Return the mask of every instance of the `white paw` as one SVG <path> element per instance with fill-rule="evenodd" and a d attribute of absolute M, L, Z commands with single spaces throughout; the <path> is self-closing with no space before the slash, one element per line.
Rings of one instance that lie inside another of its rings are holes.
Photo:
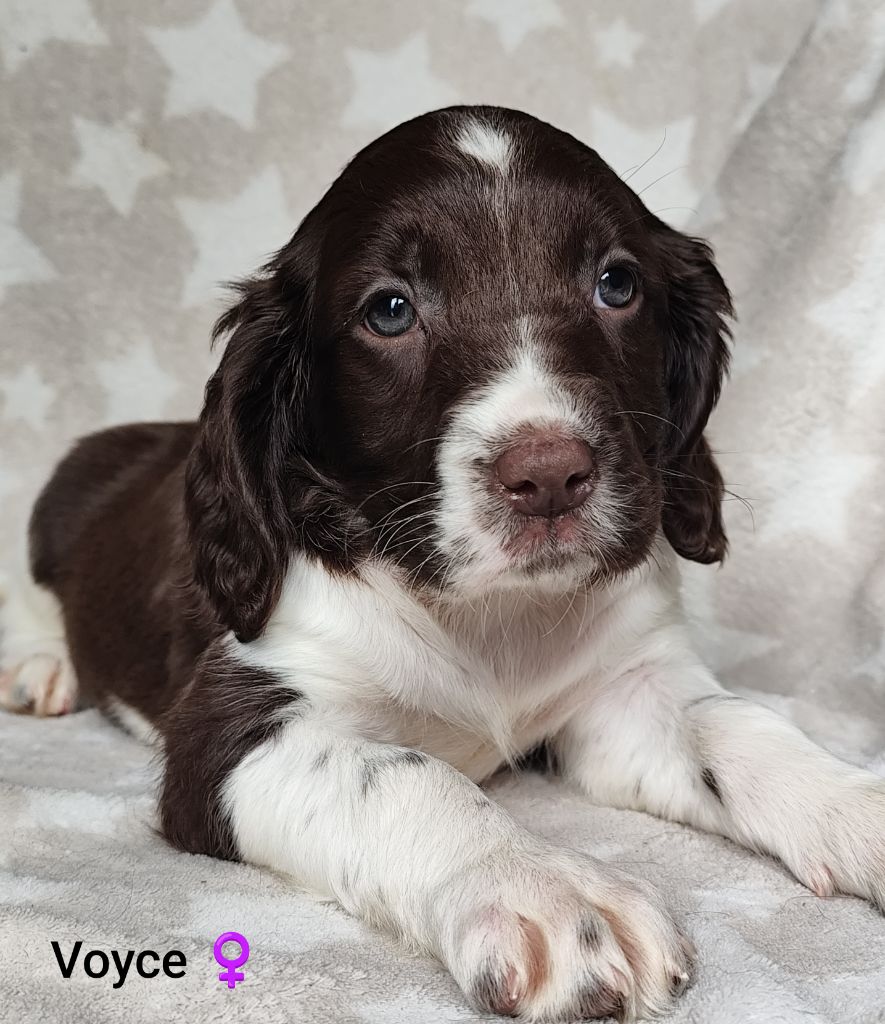
<path fill-rule="evenodd" d="M 694 949 L 670 917 L 657 893 L 649 886 L 595 860 L 569 851 L 544 848 L 529 852 L 500 853 L 469 869 L 441 893 L 438 913 L 442 958 L 471 1002 L 482 1011 L 514 1016 L 530 1022 L 556 1022 L 613 1017 L 624 1019 L 658 1013 L 689 985 Z"/>
<path fill-rule="evenodd" d="M 824 804 L 806 808 L 800 842 L 790 842 L 784 859 L 800 880 L 819 896 L 830 896 L 840 893 L 857 896 L 868 900 L 885 914 L 885 781 L 874 774 L 853 770 L 848 778 L 828 787 Z"/>
<path fill-rule="evenodd" d="M 66 714 L 75 709 L 77 685 L 73 668 L 66 654 L 35 653 L 20 660 L 13 668 L 0 672 L 0 707 L 8 711 L 45 716 L 56 716 Z"/>

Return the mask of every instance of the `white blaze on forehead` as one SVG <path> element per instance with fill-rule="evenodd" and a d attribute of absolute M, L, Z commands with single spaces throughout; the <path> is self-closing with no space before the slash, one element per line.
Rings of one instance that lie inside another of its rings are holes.
<path fill-rule="evenodd" d="M 504 173 L 508 170 L 512 151 L 512 140 L 508 134 L 486 122 L 473 118 L 468 118 L 459 128 L 455 141 L 458 148 L 464 153 Z"/>

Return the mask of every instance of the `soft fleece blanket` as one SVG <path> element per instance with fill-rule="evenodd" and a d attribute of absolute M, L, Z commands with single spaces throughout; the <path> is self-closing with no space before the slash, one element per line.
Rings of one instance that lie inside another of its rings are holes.
<path fill-rule="evenodd" d="M 722 571 L 690 568 L 685 591 L 699 646 L 728 685 L 777 707 L 842 757 L 885 770 L 885 11 L 877 0 L 675 0 L 670 4 L 529 0 L 251 2 L 244 0 L 0 0 L 0 568 L 9 573 L 20 559 L 29 504 L 52 462 L 75 435 L 100 425 L 136 418 L 194 416 L 210 362 L 206 337 L 219 305 L 218 281 L 247 271 L 280 243 L 354 149 L 403 117 L 450 102 L 492 102 L 526 108 L 592 142 L 662 216 L 711 238 L 739 308 L 733 377 L 710 431 L 735 499 L 727 505 L 733 555 Z M 52 722 L 0 716 L 0 1021 L 18 1022 L 190 1021 L 441 1022 L 476 1019 L 444 972 L 266 871 L 173 853 L 152 830 L 153 766 L 150 753 L 90 711 Z M 698 1024 L 868 1024 L 885 1021 L 885 920 L 858 900 L 817 900 L 777 866 L 720 840 L 638 814 L 594 808 L 556 781 L 530 775 L 496 781 L 490 789 L 522 822 L 550 838 L 610 858 L 663 887 L 701 950 L 700 974 L 671 1019 Z M 113 978 L 62 977 L 50 944 L 63 950 L 181 950 L 188 962 L 184 978 Z M 243 933 L 252 945 L 244 982 L 231 991 L 218 981 L 211 944 L 228 929 Z"/>

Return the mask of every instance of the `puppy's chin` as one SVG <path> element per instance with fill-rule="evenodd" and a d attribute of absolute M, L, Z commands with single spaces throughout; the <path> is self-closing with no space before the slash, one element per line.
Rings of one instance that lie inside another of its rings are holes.
<path fill-rule="evenodd" d="M 512 591 L 530 595 L 534 593 L 552 597 L 571 593 L 578 587 L 601 585 L 621 574 L 610 570 L 610 562 L 603 551 L 598 554 L 588 549 L 586 542 L 562 541 L 556 538 L 561 530 L 568 536 L 571 531 L 571 526 L 544 521 L 528 526 L 508 543 L 509 550 L 496 541 L 493 551 L 486 547 L 483 556 L 455 559 L 441 586 L 424 588 L 433 591 L 433 596 L 441 600 L 472 600 L 497 593 Z"/>
<path fill-rule="evenodd" d="M 529 567 L 512 564 L 493 575 L 487 572 L 463 572 L 439 597 L 444 601 L 474 601 L 483 597 L 511 593 L 534 600 L 539 597 L 551 600 L 572 594 L 579 588 L 589 588 L 603 583 L 604 577 L 600 567 L 589 558 L 577 562 L 558 564 L 552 560 L 537 563 Z"/>

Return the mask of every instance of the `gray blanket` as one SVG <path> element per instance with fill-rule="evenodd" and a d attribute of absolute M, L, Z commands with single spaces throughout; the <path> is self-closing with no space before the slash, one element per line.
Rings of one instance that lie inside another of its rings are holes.
<path fill-rule="evenodd" d="M 885 771 L 885 12 L 877 1 L 815 3 L 810 0 L 676 0 L 669 4 L 528 0 L 257 2 L 218 0 L 116 4 L 95 0 L 0 0 L 0 569 L 9 572 L 21 558 L 25 520 L 36 489 L 71 438 L 98 425 L 136 418 L 193 416 L 210 363 L 206 337 L 220 305 L 217 281 L 245 272 L 281 242 L 354 149 L 402 117 L 449 102 L 500 102 L 544 116 L 594 144 L 664 218 L 711 237 L 738 304 L 734 371 L 711 432 L 734 498 L 727 506 L 733 554 L 723 571 L 690 567 L 686 590 L 700 648 L 728 685 L 775 706 L 844 758 Z M 47 722 L 0 715 L 0 1020 L 14 1022 L 192 1021 L 441 1022 L 476 1019 L 444 972 L 266 871 L 171 852 L 153 831 L 151 753 L 91 712 Z M 699 978 L 672 1018 L 697 1024 L 868 1024 L 885 1021 L 885 920 L 857 899 L 816 900 L 779 867 L 721 840 L 638 814 L 594 808 L 554 780 L 530 774 L 493 783 L 494 794 L 525 824 L 548 837 L 615 861 L 662 886 L 701 950 Z M 182 950 L 188 963 L 183 978 L 88 979 L 79 968 L 64 981 L 50 944 L 63 950 Z M 231 991 L 218 981 L 212 942 L 228 929 L 243 933 L 252 945 L 244 982 Z"/>

